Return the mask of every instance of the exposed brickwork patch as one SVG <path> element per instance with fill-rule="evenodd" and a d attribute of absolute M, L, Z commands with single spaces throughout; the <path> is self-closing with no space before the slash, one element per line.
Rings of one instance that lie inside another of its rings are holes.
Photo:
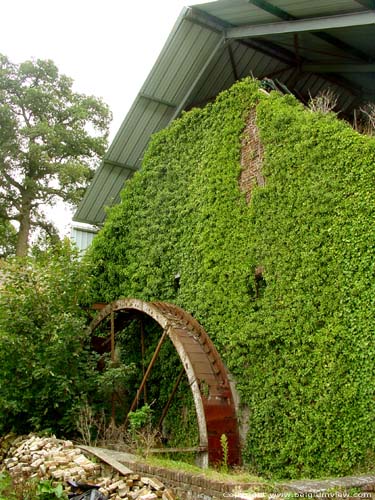
<path fill-rule="evenodd" d="M 256 110 L 254 107 L 250 112 L 247 123 L 243 133 L 241 155 L 241 165 L 242 169 L 239 181 L 240 190 L 246 194 L 246 200 L 249 204 L 252 192 L 255 186 L 264 186 L 265 182 L 264 176 L 262 174 L 262 167 L 264 154 L 264 150 L 260 138 L 258 129 L 256 123 Z"/>

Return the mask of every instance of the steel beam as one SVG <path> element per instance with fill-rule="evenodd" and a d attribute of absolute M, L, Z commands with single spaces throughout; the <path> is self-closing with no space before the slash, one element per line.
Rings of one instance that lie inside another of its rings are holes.
<path fill-rule="evenodd" d="M 358 3 L 367 8 L 373 10 L 375 10 L 375 0 L 356 0 L 357 2 Z"/>
<path fill-rule="evenodd" d="M 134 166 L 111 160 L 104 158 L 103 160 L 103 164 L 115 167 L 119 167 L 125 169 L 127 169 L 135 172 L 136 170 L 137 172 L 138 168 Z"/>
<path fill-rule="evenodd" d="M 153 102 L 167 106 L 172 108 L 176 108 L 176 104 L 170 102 L 163 99 L 158 98 L 154 96 L 149 95 L 145 93 L 140 93 L 139 96 L 140 97 Z"/>
<path fill-rule="evenodd" d="M 216 33 L 221 34 L 224 28 L 231 26 L 230 24 L 224 21 L 204 12 L 200 10 L 197 10 L 193 7 L 189 7 L 186 12 L 184 18 L 192 23 L 202 27 L 207 28 Z"/>
<path fill-rule="evenodd" d="M 316 37 L 337 48 L 363 61 L 370 61 L 370 57 L 365 53 L 358 49 L 328 33 L 319 31 L 311 33 Z M 278 7 L 277 7 L 267 0 L 247 0 L 252 4 L 276 17 L 285 21 L 297 21 L 299 19 L 288 12 Z M 374 8 L 375 0 L 364 0 L 362 4 L 370 9 Z"/>
<path fill-rule="evenodd" d="M 238 43 L 261 53 L 291 66 L 295 66 L 298 64 L 297 59 L 294 53 L 287 49 L 267 40 L 263 40 L 256 38 L 253 39 L 237 40 Z"/>
<path fill-rule="evenodd" d="M 161 429 L 164 420 L 172 403 L 174 397 L 176 393 L 183 376 L 185 374 L 185 370 L 183 366 L 179 374 L 171 393 L 165 406 L 163 409 L 162 414 L 159 420 L 158 424 L 158 428 Z"/>
<path fill-rule="evenodd" d="M 301 71 L 307 72 L 318 73 L 375 73 L 375 64 L 319 64 L 309 63 L 301 65 Z"/>
<path fill-rule="evenodd" d="M 335 37 L 329 33 L 323 32 L 313 32 L 312 35 L 337 48 L 341 50 L 347 54 L 347 56 L 353 56 L 365 62 L 369 62 L 372 61 L 371 57 L 365 53 L 349 44 Z"/>
<path fill-rule="evenodd" d="M 295 65 L 295 55 L 286 49 L 275 44 L 269 41 L 254 39 L 252 40 L 238 40 L 238 42 L 276 59 L 280 60 L 288 64 Z M 235 26 L 230 23 L 211 15 L 199 10 L 195 10 L 194 8 L 189 8 L 186 15 L 186 19 L 192 22 L 218 33 L 223 34 L 226 30 Z"/>
<path fill-rule="evenodd" d="M 133 412 L 138 403 L 141 394 L 145 386 L 148 377 L 156 361 L 163 343 L 166 338 L 168 334 L 167 329 L 164 329 L 163 333 L 158 343 L 154 352 L 151 360 L 144 375 L 141 383 L 137 391 L 129 410 L 124 423 L 124 428 L 127 425 L 130 413 Z"/>
<path fill-rule="evenodd" d="M 280 34 L 306 32 L 320 31 L 328 29 L 342 28 L 371 25 L 375 24 L 375 13 L 371 11 L 364 11 L 366 12 L 354 13 L 309 19 L 303 19 L 293 20 L 257 25 L 250 25 L 230 28 L 226 30 L 226 39 L 238 39 Z"/>
<path fill-rule="evenodd" d="M 172 121 L 179 116 L 186 106 L 191 96 L 200 82 L 202 78 L 212 61 L 217 55 L 225 46 L 225 42 L 224 38 L 220 38 L 218 42 L 199 72 L 193 83 L 189 89 L 180 103 L 173 116 L 171 120 Z"/>
<path fill-rule="evenodd" d="M 236 66 L 233 52 L 232 48 L 230 44 L 228 44 L 228 51 L 232 69 L 234 79 L 236 82 L 239 78 L 239 77 Z"/>
<path fill-rule="evenodd" d="M 248 0 L 249 2 L 250 3 L 254 5 L 260 9 L 263 10 L 280 19 L 287 20 L 285 21 L 296 19 L 296 18 L 284 10 L 270 3 L 269 1 L 265 0 Z"/>

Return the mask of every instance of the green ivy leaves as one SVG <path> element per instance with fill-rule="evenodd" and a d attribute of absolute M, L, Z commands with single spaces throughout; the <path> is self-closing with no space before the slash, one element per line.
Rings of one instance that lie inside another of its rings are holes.
<path fill-rule="evenodd" d="M 249 432 L 244 452 L 245 460 L 263 474 L 294 477 L 348 473 L 365 462 L 368 452 L 375 449 L 374 401 L 375 371 L 373 360 L 375 352 L 373 310 L 375 293 L 374 258 L 375 224 L 375 193 L 374 188 L 375 140 L 359 135 L 333 115 L 319 115 L 307 110 L 291 96 L 263 95 L 254 80 L 243 80 L 219 96 L 216 101 L 202 109 L 193 109 L 152 138 L 142 168 L 124 188 L 121 203 L 110 211 L 104 228 L 95 240 L 88 257 L 93 275 L 93 300 L 109 301 L 122 296 L 171 301 L 189 311 L 203 324 L 236 379 L 243 403 L 250 408 Z M 257 120 L 265 153 L 263 172 L 266 177 L 266 186 L 254 189 L 249 207 L 239 189 L 241 137 L 249 111 L 257 105 Z M 264 269 L 262 293 L 256 293 L 254 271 L 258 265 Z M 166 384 L 171 374 L 167 370 L 159 375 Z M 178 288 L 173 281 L 176 275 L 180 276 Z"/>

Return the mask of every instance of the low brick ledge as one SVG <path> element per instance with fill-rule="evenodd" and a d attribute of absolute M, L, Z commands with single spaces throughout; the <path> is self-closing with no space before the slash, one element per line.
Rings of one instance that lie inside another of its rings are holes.
<path fill-rule="evenodd" d="M 267 493 L 266 496 L 279 493 L 296 493 L 302 496 L 312 496 L 315 494 L 327 492 L 334 490 L 348 490 L 351 488 L 357 488 L 364 492 L 375 493 L 375 475 L 349 476 L 337 478 L 321 480 L 299 480 L 269 484 L 260 482 L 223 482 L 187 472 L 183 472 L 138 462 L 125 462 L 121 460 L 121 462 L 143 474 L 162 478 L 169 487 L 175 487 L 177 483 L 181 483 L 190 484 L 204 491 L 218 495 L 229 494 L 232 500 L 251 497 L 242 497 L 241 492 L 251 492 L 255 493 L 254 498 L 257 497 L 257 492 Z M 370 496 L 374 499 L 374 494 Z"/>
<path fill-rule="evenodd" d="M 119 461 L 128 467 L 134 469 L 139 473 L 149 476 L 154 476 L 159 478 L 167 484 L 170 483 L 180 483 L 191 484 L 191 485 L 211 492 L 222 493 L 233 493 L 242 490 L 264 491 L 269 490 L 269 486 L 260 482 L 251 482 L 247 483 L 239 482 L 224 482 L 208 478 L 202 475 L 179 471 L 163 467 L 155 466 L 136 461 L 136 462 L 120 460 Z"/>
<path fill-rule="evenodd" d="M 143 463 L 134 455 L 113 450 L 104 450 L 113 456 L 116 460 L 135 472 L 148 476 L 153 476 L 163 481 L 167 487 L 175 488 L 182 484 L 189 485 L 202 493 L 199 498 L 209 498 L 204 495 L 205 491 L 215 498 L 231 498 L 232 500 L 248 498 L 257 498 L 264 494 L 268 497 L 279 496 L 284 496 L 289 493 L 294 493 L 311 497 L 318 494 L 335 490 L 348 490 L 352 488 L 357 488 L 362 492 L 371 493 L 371 497 L 375 499 L 375 475 L 371 474 L 366 475 L 350 476 L 320 480 L 296 480 L 280 482 L 271 484 L 259 481 L 249 482 L 230 481 L 226 482 L 208 478 L 203 475 L 191 473 Z M 243 496 L 240 492 L 245 492 Z"/>

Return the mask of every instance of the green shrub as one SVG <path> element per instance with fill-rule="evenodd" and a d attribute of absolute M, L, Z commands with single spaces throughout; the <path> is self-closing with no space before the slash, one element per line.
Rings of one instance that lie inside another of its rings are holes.
<path fill-rule="evenodd" d="M 38 480 L 36 478 L 22 481 L 14 482 L 12 478 L 6 473 L 1 472 L 0 475 L 0 500 L 67 500 L 68 496 L 64 491 L 62 484 L 53 485 L 51 480 Z"/>
<path fill-rule="evenodd" d="M 79 304 L 79 298 L 84 290 L 86 278 L 85 270 L 69 247 L 65 245 L 58 249 L 50 250 L 36 258 L 22 259 L 12 259 L 2 263 L 1 268 L 3 282 L 0 295 L 0 434 L 13 430 L 19 433 L 25 433 L 32 430 L 58 432 L 71 432 L 75 427 L 75 416 L 85 397 L 95 387 L 96 373 L 94 369 L 94 359 L 89 349 L 89 340 L 85 331 L 86 317 Z"/>

